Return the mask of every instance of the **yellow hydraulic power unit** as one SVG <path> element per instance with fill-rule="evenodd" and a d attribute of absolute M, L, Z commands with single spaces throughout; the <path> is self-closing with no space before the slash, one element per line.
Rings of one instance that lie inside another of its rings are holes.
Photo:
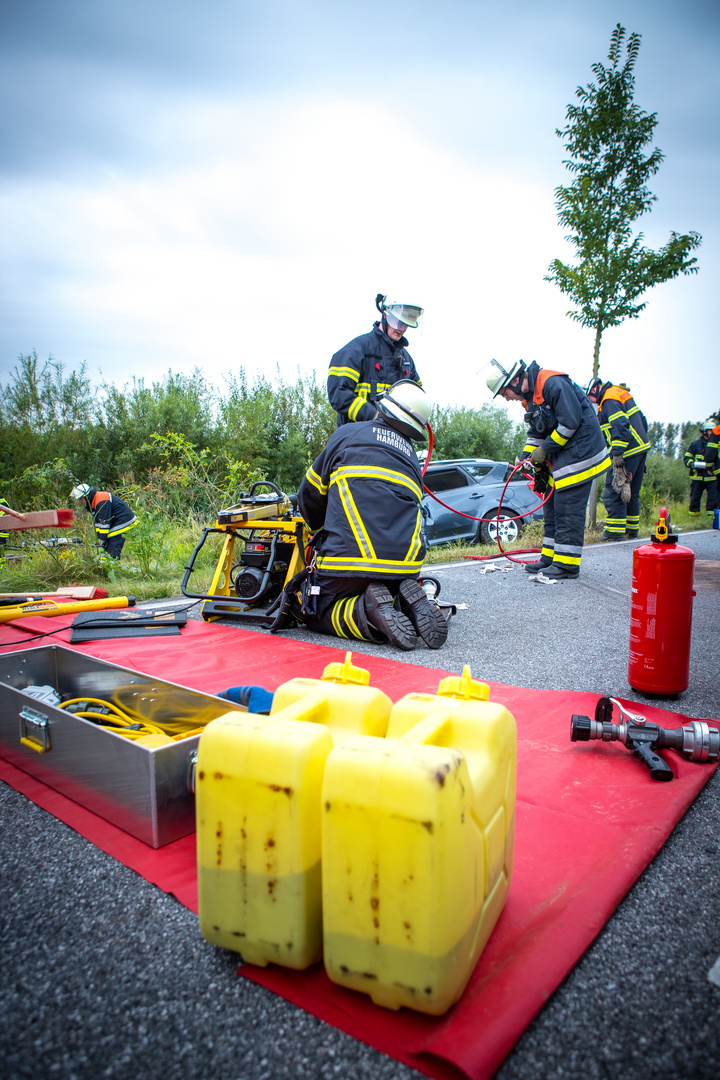
<path fill-rule="evenodd" d="M 488 702 L 488 686 L 471 679 L 468 667 L 461 678 L 442 679 L 437 695 L 409 694 L 393 706 L 386 740 L 356 736 L 334 749 L 324 766 L 322 838 L 324 961 L 329 978 L 336 983 L 369 994 L 375 1003 L 393 1009 L 405 1006 L 437 1016 L 445 1012 L 461 995 L 507 899 L 513 866 L 517 737 L 514 718 L 504 706 Z"/>
<path fill-rule="evenodd" d="M 329 664 L 321 679 L 293 679 L 276 690 L 270 717 L 230 713 L 208 724 L 200 739 L 196 775 L 196 796 L 199 918 L 202 935 L 211 943 L 242 953 L 244 960 L 264 967 L 270 961 L 301 970 L 322 957 L 321 844 L 321 792 L 325 763 L 334 746 L 353 735 L 363 734 L 383 741 L 392 703 L 381 690 L 369 687 L 369 672 L 353 666 L 349 652 L 344 664 Z"/>
<path fill-rule="evenodd" d="M 227 618 L 246 620 L 267 620 L 267 606 L 277 597 L 284 587 L 305 565 L 305 551 L 310 535 L 307 525 L 296 512 L 294 497 L 285 495 L 270 481 L 258 481 L 252 485 L 249 493 L 241 495 L 238 503 L 219 512 L 215 526 L 204 530 L 186 568 L 181 585 L 182 593 L 189 598 L 205 600 L 200 613 L 205 621 Z M 221 552 L 208 593 L 189 592 L 188 585 L 198 554 L 211 534 L 220 534 L 224 536 Z"/>

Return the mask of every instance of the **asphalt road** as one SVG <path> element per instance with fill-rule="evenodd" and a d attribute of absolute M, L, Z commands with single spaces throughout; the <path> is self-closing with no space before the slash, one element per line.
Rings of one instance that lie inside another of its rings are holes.
<path fill-rule="evenodd" d="M 319 1021 L 272 994 L 236 976 L 237 957 L 205 946 L 192 913 L 0 782 L 0 944 L 2 948 L 0 1071 L 5 1080 L 97 1080 L 282 1080 L 299 1077 L 337 1077 L 409 1080 L 420 1075 Z M 496 1075 L 498 1080 L 712 1080 L 720 1074 L 720 775 L 716 773 L 587 952 L 536 1017 Z M 632 542 L 586 548 L 580 578 L 548 586 L 532 582 L 520 566 L 482 573 L 486 564 L 474 562 L 429 568 L 442 583 L 442 597 L 460 606 L 440 653 L 420 648 L 409 654 L 353 642 L 353 653 L 376 651 L 398 660 L 459 671 L 468 662 L 475 677 L 529 687 L 584 690 L 643 701 L 627 684 Z M 720 636 L 720 532 L 687 533 L 681 540 L 697 552 L 690 685 L 676 701 L 652 701 L 700 719 L 720 717 L 717 665 Z M 315 641 L 315 636 L 297 630 L 286 636 Z"/>

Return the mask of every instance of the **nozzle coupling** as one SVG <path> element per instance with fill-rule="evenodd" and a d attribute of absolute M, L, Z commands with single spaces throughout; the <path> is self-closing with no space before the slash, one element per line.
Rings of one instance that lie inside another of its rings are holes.
<path fill-rule="evenodd" d="M 673 749 L 689 760 L 699 763 L 717 761 L 720 755 L 720 732 L 703 721 L 691 721 L 688 725 L 675 729 L 664 729 L 639 717 L 632 721 L 616 724 L 608 720 L 593 720 L 586 716 L 573 715 L 571 722 L 571 741 L 620 741 L 625 745 L 636 742 L 650 743 L 656 749 Z"/>

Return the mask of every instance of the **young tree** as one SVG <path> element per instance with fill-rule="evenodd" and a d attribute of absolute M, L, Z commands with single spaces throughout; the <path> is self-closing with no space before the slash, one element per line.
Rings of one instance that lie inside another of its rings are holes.
<path fill-rule="evenodd" d="M 595 330 L 593 377 L 598 375 L 601 338 L 605 328 L 619 324 L 626 318 L 637 318 L 646 305 L 639 298 L 651 287 L 680 275 L 697 273 L 697 260 L 689 254 L 700 246 L 701 237 L 696 231 L 681 235 L 673 231 L 666 245 L 656 251 L 643 246 L 643 234 L 632 235 L 633 222 L 651 210 L 655 198 L 646 183 L 658 171 L 664 156 L 658 147 L 646 156 L 645 149 L 652 138 L 658 115 L 645 113 L 634 101 L 634 69 L 642 36 L 632 32 L 625 45 L 625 28 L 618 24 L 612 34 L 607 67 L 598 62 L 591 67 L 598 82 L 576 89 L 579 104 L 567 106 L 567 127 L 556 132 L 570 158 L 563 163 L 576 178 L 570 186 L 555 188 L 559 223 L 571 231 L 567 237 L 577 250 L 578 262 L 573 266 L 554 259 L 544 280 L 554 282 L 576 307 L 568 313 L 571 318 Z"/>

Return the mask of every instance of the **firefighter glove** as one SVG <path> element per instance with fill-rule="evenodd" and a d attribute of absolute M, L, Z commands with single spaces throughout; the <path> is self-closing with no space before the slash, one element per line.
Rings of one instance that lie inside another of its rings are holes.
<path fill-rule="evenodd" d="M 613 477 L 612 480 L 612 487 L 615 492 L 620 495 L 621 500 L 625 503 L 629 502 L 631 497 L 630 476 L 627 471 L 622 456 L 615 456 L 612 460 Z"/>
<path fill-rule="evenodd" d="M 533 465 L 538 465 L 544 462 L 547 456 L 546 452 L 542 446 L 536 446 L 531 455 L 530 460 Z"/>

